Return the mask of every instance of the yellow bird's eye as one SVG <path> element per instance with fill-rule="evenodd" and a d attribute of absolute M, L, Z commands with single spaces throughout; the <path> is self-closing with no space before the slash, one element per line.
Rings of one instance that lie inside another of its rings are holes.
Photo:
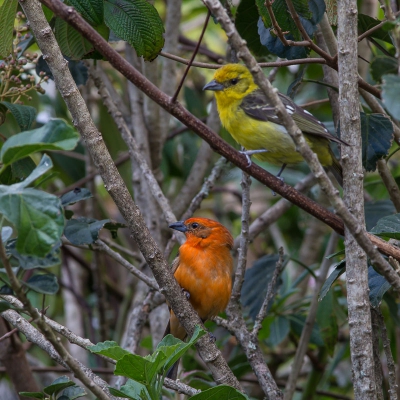
<path fill-rule="evenodd" d="M 230 82 L 232 85 L 236 85 L 238 83 L 239 79 L 237 78 L 233 78 L 235 79 L 231 79 Z"/>

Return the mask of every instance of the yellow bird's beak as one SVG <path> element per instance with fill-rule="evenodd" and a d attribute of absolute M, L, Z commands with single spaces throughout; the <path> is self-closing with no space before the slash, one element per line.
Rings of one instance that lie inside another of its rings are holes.
<path fill-rule="evenodd" d="M 224 90 L 224 86 L 216 81 L 217 80 L 213 80 L 211 81 L 203 87 L 203 90 L 220 91 Z"/>

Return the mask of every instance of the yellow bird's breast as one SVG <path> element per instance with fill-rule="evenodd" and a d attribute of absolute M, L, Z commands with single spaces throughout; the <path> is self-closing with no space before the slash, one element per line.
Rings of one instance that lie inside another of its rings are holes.
<path fill-rule="evenodd" d="M 237 143 L 243 146 L 247 150 L 256 150 L 263 149 L 268 150 L 264 153 L 255 154 L 254 158 L 274 164 L 296 164 L 304 161 L 302 156 L 296 150 L 294 142 L 283 126 L 269 121 L 259 121 L 247 115 L 240 107 L 240 100 L 228 103 L 222 99 L 217 97 L 217 102 L 220 118 L 223 125 L 229 132 Z M 329 144 L 327 140 L 314 137 L 310 138 L 306 133 L 305 138 L 313 151 L 316 152 L 322 165 L 327 166 L 332 165 L 332 158 L 329 149 Z"/>

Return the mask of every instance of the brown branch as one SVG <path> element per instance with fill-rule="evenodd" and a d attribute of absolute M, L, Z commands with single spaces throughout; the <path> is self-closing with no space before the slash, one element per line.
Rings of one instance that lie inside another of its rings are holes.
<path fill-rule="evenodd" d="M 175 102 L 183 85 L 190 68 L 198 52 L 208 24 L 211 14 L 208 10 L 207 15 L 205 21 L 203 25 L 203 28 L 196 46 L 190 60 L 189 61 L 177 89 L 171 100 L 173 102 Z"/>

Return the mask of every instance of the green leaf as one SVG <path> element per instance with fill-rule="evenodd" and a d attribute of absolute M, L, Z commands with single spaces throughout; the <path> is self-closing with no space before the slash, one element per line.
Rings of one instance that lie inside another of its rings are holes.
<path fill-rule="evenodd" d="M 261 258 L 254 262 L 251 268 L 246 270 L 244 283 L 242 287 L 241 296 L 241 300 L 244 307 L 248 308 L 250 316 L 254 319 L 259 311 L 268 288 L 268 284 L 271 279 L 279 259 L 278 255 L 274 254 L 261 257 Z M 274 289 L 275 294 L 282 282 L 278 279 L 276 287 Z M 269 305 L 272 305 L 272 300 Z"/>
<path fill-rule="evenodd" d="M 381 23 L 382 22 L 370 16 L 358 13 L 358 32 L 360 35 Z M 392 39 L 387 31 L 381 27 L 373 32 L 368 36 L 384 41 L 393 45 Z"/>
<path fill-rule="evenodd" d="M 5 311 L 9 309 L 13 309 L 14 307 L 8 302 L 4 300 L 0 300 L 0 313 Z"/>
<path fill-rule="evenodd" d="M 124 376 L 134 380 L 143 384 L 147 386 L 150 385 L 152 380 L 157 372 L 164 364 L 166 360 L 166 356 L 161 352 L 157 352 L 157 356 L 155 360 L 150 361 L 140 356 L 132 354 L 128 354 L 124 356 L 119 360 L 117 362 L 114 374 Z"/>
<path fill-rule="evenodd" d="M 52 295 L 58 292 L 59 288 L 57 277 L 53 274 L 42 274 L 38 275 L 34 275 L 25 282 L 23 284 L 36 292 L 44 294 Z"/>
<path fill-rule="evenodd" d="M 242 38 L 245 39 L 249 48 L 255 55 L 259 57 L 266 56 L 270 54 L 266 47 L 261 44 L 260 37 L 258 31 L 257 24 L 259 17 L 258 9 L 256 5 L 255 0 L 242 0 L 238 6 L 235 18 L 235 25 Z"/>
<path fill-rule="evenodd" d="M 367 231 L 371 231 L 371 230 L 378 222 L 382 218 L 396 213 L 396 210 L 391 200 L 387 199 L 387 200 L 372 201 L 366 202 L 364 207 L 366 226 Z"/>
<path fill-rule="evenodd" d="M 324 283 L 319 294 L 319 301 L 323 300 L 326 295 L 330 289 L 332 285 L 340 275 L 341 275 L 345 272 L 346 266 L 345 260 L 342 260 L 333 267 L 335 268 L 333 271 Z"/>
<path fill-rule="evenodd" d="M 61 261 L 60 256 L 60 246 L 56 245 L 45 257 L 41 257 L 21 255 L 16 248 L 16 239 L 13 239 L 7 242 L 6 251 L 7 255 L 11 255 L 12 259 L 16 261 L 18 266 L 26 270 L 38 268 L 49 268 L 58 265 L 60 265 Z"/>
<path fill-rule="evenodd" d="M 75 386 L 75 383 L 71 381 L 70 380 L 67 376 L 62 376 L 52 382 L 52 384 L 44 388 L 44 393 L 51 395 L 59 393 L 62 390 L 66 388 L 71 386 Z"/>
<path fill-rule="evenodd" d="M 106 341 L 104 342 L 100 342 L 93 346 L 88 346 L 88 350 L 96 354 L 100 354 L 108 357 L 118 361 L 119 360 L 126 355 L 131 354 L 129 351 L 125 350 L 119 346 L 116 342 L 112 341 Z"/>
<path fill-rule="evenodd" d="M 104 0 L 104 7 L 105 23 L 115 34 L 133 46 L 138 56 L 143 56 L 146 61 L 151 61 L 156 58 L 164 44 L 164 39 L 163 35 L 164 31 L 163 23 L 154 6 L 145 0 Z"/>
<path fill-rule="evenodd" d="M 382 87 L 382 99 L 385 107 L 388 111 L 395 119 L 400 120 L 400 103 L 398 100 L 398 95 L 400 91 L 400 77 L 392 74 L 384 75 L 382 77 L 383 84 Z"/>
<path fill-rule="evenodd" d="M 79 201 L 88 199 L 89 198 L 93 197 L 92 193 L 87 189 L 85 188 L 75 188 L 75 189 L 71 191 L 64 194 L 60 199 L 63 206 L 64 207 L 74 204 Z"/>
<path fill-rule="evenodd" d="M 381 82 L 383 75 L 388 74 L 396 74 L 398 66 L 397 61 L 394 57 L 390 57 L 382 55 L 373 58 L 370 64 L 370 72 L 373 79 L 378 82 Z"/>
<path fill-rule="evenodd" d="M 306 320 L 306 316 L 298 314 L 294 315 L 289 315 L 288 318 L 290 321 L 290 325 L 293 332 L 299 337 L 300 337 L 304 328 Z M 314 323 L 310 339 L 310 343 L 320 347 L 324 346 L 324 342 L 321 336 L 318 324 Z"/>
<path fill-rule="evenodd" d="M 88 23 L 94 27 L 101 25 L 104 21 L 104 13 L 103 0 L 67 0 L 82 16 Z"/>
<path fill-rule="evenodd" d="M 263 323 L 263 327 L 259 335 L 260 340 L 266 339 L 268 346 L 274 347 L 280 344 L 287 336 L 290 330 L 290 325 L 289 321 L 286 316 L 278 315 L 271 316 L 266 317 Z"/>
<path fill-rule="evenodd" d="M 109 219 L 101 220 L 101 221 L 89 218 L 82 217 L 75 219 L 71 219 L 67 221 L 64 233 L 65 236 L 72 244 L 77 245 L 90 244 L 95 242 L 98 238 L 100 230 L 110 221 Z"/>
<path fill-rule="evenodd" d="M 78 386 L 72 386 L 65 389 L 62 394 L 68 398 L 70 400 L 74 400 L 81 397 L 85 396 L 87 394 L 84 389 Z M 61 398 L 57 399 L 60 400 L 60 399 Z"/>
<path fill-rule="evenodd" d="M 200 393 L 193 396 L 189 399 L 198 400 L 218 400 L 222 399 L 237 400 L 248 400 L 249 398 L 243 393 L 232 387 L 225 385 L 221 385 L 205 390 Z"/>
<path fill-rule="evenodd" d="M 0 184 L 9 185 L 20 182 L 26 179 L 33 171 L 36 167 L 35 163 L 30 156 L 16 161 L 10 165 L 1 170 L 0 177 Z"/>
<path fill-rule="evenodd" d="M 43 173 L 52 167 L 51 161 L 48 156 L 44 155 L 39 165 L 27 179 L 23 182 L 9 186 L 0 185 L 0 213 L 18 230 L 17 249 L 20 254 L 35 255 L 39 257 L 43 257 L 47 255 L 54 245 L 59 242 L 64 226 L 64 217 L 60 200 L 56 196 L 34 189 L 25 187 L 40 176 Z"/>
<path fill-rule="evenodd" d="M 11 112 L 19 126 L 22 132 L 29 129 L 34 121 L 37 113 L 35 108 L 30 106 L 23 105 L 17 104 L 13 104 L 6 101 L 1 101 L 0 104 L 5 107 Z"/>
<path fill-rule="evenodd" d="M 15 16 L 17 11 L 18 1 L 16 0 L 8 0 L 0 6 L 0 12 L 0 59 L 4 59 L 10 55 L 12 51 L 13 31 Z"/>
<path fill-rule="evenodd" d="M 394 214 L 396 215 L 391 215 L 380 219 L 377 224 L 370 232 L 378 236 L 381 236 L 398 240 L 400 239 L 400 214 Z"/>
<path fill-rule="evenodd" d="M 369 114 L 361 113 L 361 123 L 362 145 L 362 157 L 363 167 L 368 171 L 375 171 L 377 161 L 387 156 L 393 139 L 393 125 L 390 119 L 381 114 Z"/>
<path fill-rule="evenodd" d="M 68 125 L 64 120 L 58 119 L 53 119 L 40 128 L 29 131 L 25 131 L 9 138 L 4 144 L 1 150 L 0 156 L 4 165 L 8 165 L 35 152 L 49 150 L 73 150 L 76 146 L 79 139 L 79 135 L 72 126 Z"/>
<path fill-rule="evenodd" d="M 369 291 L 369 296 L 370 302 L 372 307 L 376 308 L 380 306 L 383 297 L 387 290 L 389 290 L 391 286 L 386 279 L 374 270 L 372 266 L 369 266 L 368 271 L 368 282 L 370 293 Z"/>
<path fill-rule="evenodd" d="M 86 55 L 94 51 L 94 46 L 69 24 L 60 18 L 55 18 L 55 33 L 56 39 L 60 47 L 62 54 L 72 60 L 80 60 Z"/>
<path fill-rule="evenodd" d="M 36 399 L 44 399 L 45 397 L 45 395 L 41 392 L 19 392 L 19 395 L 26 397 L 28 397 Z"/>
<path fill-rule="evenodd" d="M 128 379 L 126 384 L 121 387 L 121 390 L 117 390 L 113 388 L 109 388 L 111 394 L 118 397 L 127 398 L 135 400 L 139 399 L 148 400 L 150 397 L 147 390 L 145 386 L 138 382 Z"/>
<path fill-rule="evenodd" d="M 166 335 L 163 339 L 157 346 L 155 354 L 159 351 L 164 353 L 167 359 L 165 363 L 164 368 L 165 374 L 183 354 L 203 336 L 207 333 L 201 327 L 197 325 L 190 340 L 185 343 L 171 335 Z"/>
<path fill-rule="evenodd" d="M 333 303 L 334 299 L 333 292 L 329 291 L 325 297 L 321 301 L 318 305 L 316 320 L 317 321 L 322 339 L 328 351 L 328 354 L 332 357 L 334 353 L 335 346 L 337 342 L 338 338 L 338 329 L 337 318 L 334 310 Z"/>

